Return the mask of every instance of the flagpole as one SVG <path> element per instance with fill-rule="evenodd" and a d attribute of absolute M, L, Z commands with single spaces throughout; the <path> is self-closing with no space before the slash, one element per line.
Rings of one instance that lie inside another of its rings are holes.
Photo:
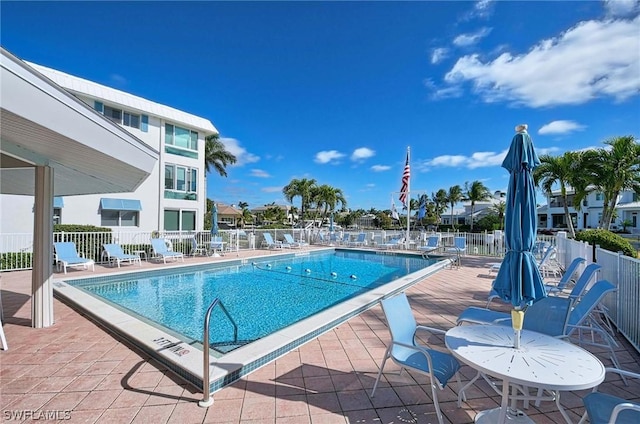
<path fill-rule="evenodd" d="M 409 240 L 410 232 L 410 210 L 411 212 L 410 203 L 410 182 L 411 178 L 409 176 L 407 184 L 407 231 L 405 239 L 405 247 L 408 251 L 410 244 Z M 407 149 L 407 164 L 410 164 L 410 146 L 408 146 Z"/>

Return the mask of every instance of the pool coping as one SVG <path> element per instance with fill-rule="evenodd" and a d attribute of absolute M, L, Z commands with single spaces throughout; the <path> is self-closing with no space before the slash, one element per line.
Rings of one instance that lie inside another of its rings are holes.
<path fill-rule="evenodd" d="M 209 385 L 211 393 L 221 389 L 253 371 L 341 324 L 349 319 L 374 306 L 382 299 L 404 290 L 450 264 L 448 260 L 442 260 L 428 267 L 392 281 L 325 310 L 265 337 L 230 352 L 218 358 L 210 357 L 210 378 Z M 145 352 L 179 376 L 199 389 L 203 389 L 203 369 L 204 355 L 199 342 L 186 342 L 171 334 L 100 300 L 71 285 L 65 281 L 99 279 L 102 275 L 81 277 L 57 279 L 53 281 L 54 294 Z M 158 269 L 141 271 L 127 271 L 105 274 L 104 278 L 109 280 L 118 275 L 130 276 L 140 273 L 146 276 L 155 272 L 164 273 L 168 270 L 195 271 L 211 267 L 212 263 L 168 265 Z M 265 260 L 264 255 L 240 259 L 235 258 L 218 261 L 214 264 L 221 267 L 248 264 L 255 260 Z M 342 249 L 329 248 L 313 251 L 285 252 L 269 256 L 270 260 L 314 254 Z M 421 255 L 404 252 L 376 251 L 375 254 L 407 256 L 411 257 Z M 374 252 L 366 249 L 343 249 L 349 251 Z"/>

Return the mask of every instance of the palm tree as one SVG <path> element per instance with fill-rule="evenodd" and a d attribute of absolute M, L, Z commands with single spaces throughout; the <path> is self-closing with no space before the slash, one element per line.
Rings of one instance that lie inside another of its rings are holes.
<path fill-rule="evenodd" d="M 441 216 L 447 208 L 447 191 L 443 189 L 439 189 L 435 194 L 432 194 L 432 199 L 434 204 L 434 208 L 436 223 L 438 226 L 441 222 Z"/>
<path fill-rule="evenodd" d="M 451 208 L 451 224 L 454 231 L 456 227 L 453 219 L 454 213 L 454 209 L 455 205 L 463 199 L 463 195 L 461 187 L 459 185 L 455 185 L 450 187 L 447 195 L 447 201 Z"/>
<path fill-rule="evenodd" d="M 305 220 L 305 210 L 309 207 L 311 200 L 312 189 L 317 186 L 315 179 L 292 179 L 290 183 L 283 188 L 283 193 L 287 202 L 292 202 L 294 198 L 299 196 L 301 199 L 301 212 L 300 219 Z"/>
<path fill-rule="evenodd" d="M 554 185 L 558 183 L 563 202 L 565 217 L 569 233 L 571 238 L 575 238 L 575 230 L 573 226 L 573 222 L 569 211 L 567 189 L 569 187 L 573 187 L 573 183 L 577 181 L 575 167 L 580 160 L 580 155 L 575 152 L 566 152 L 561 156 L 556 157 L 549 155 L 544 155 L 540 156 L 541 165 L 534 169 L 533 173 L 534 181 L 537 186 L 541 187 L 544 192 L 550 196 Z"/>
<path fill-rule="evenodd" d="M 499 219 L 500 225 L 500 229 L 502 230 L 504 226 L 504 217 L 506 210 L 506 202 L 502 200 L 499 201 L 499 202 L 491 206 L 492 211 L 497 214 Z"/>
<path fill-rule="evenodd" d="M 619 195 L 624 190 L 633 190 L 640 195 L 640 146 L 633 136 L 621 136 L 604 141 L 611 149 L 605 148 L 584 152 L 582 159 L 582 164 L 589 172 L 588 182 L 603 193 L 603 210 L 600 224 L 601 228 L 609 229 L 612 222 Z"/>
<path fill-rule="evenodd" d="M 480 181 L 476 180 L 469 184 L 467 181 L 465 184 L 465 191 L 464 195 L 466 200 L 470 201 L 471 205 L 471 219 L 470 228 L 473 232 L 475 206 L 475 203 L 479 201 L 484 201 L 490 198 L 491 194 L 486 186 Z"/>
<path fill-rule="evenodd" d="M 333 212 L 336 208 L 336 204 L 340 203 L 342 207 L 346 207 L 346 200 L 341 189 L 335 188 L 325 184 L 315 187 L 312 191 L 312 200 L 316 205 L 316 217 L 322 209 L 322 220 L 326 219 L 329 212 Z"/>
<path fill-rule="evenodd" d="M 204 161 L 206 172 L 210 172 L 212 168 L 216 170 L 220 176 L 227 177 L 226 166 L 237 162 L 236 156 L 226 150 L 224 145 L 219 138 L 219 134 L 213 134 L 205 137 L 205 154 Z"/>

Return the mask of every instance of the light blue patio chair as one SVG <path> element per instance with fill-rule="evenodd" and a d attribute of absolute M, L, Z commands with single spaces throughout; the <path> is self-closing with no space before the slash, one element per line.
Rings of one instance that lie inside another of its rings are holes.
<path fill-rule="evenodd" d="M 292 248 L 297 248 L 297 249 L 308 246 L 308 243 L 300 241 L 299 242 L 295 241 L 292 235 L 287 233 L 284 234 L 285 242 Z"/>
<path fill-rule="evenodd" d="M 207 253 L 207 255 L 210 250 L 212 256 L 216 257 L 220 255 L 224 255 L 224 244 L 222 236 L 212 236 L 211 241 L 210 241 Z M 218 254 L 218 249 L 222 253 Z"/>
<path fill-rule="evenodd" d="M 357 237 L 354 241 L 350 241 L 347 245 L 347 246 L 352 247 L 357 247 L 364 246 L 364 245 L 366 241 L 366 234 L 364 233 L 359 233 Z"/>
<path fill-rule="evenodd" d="M 141 259 L 139 255 L 126 254 L 122 248 L 119 244 L 111 243 L 107 243 L 103 244 L 104 254 L 109 262 L 113 265 L 116 263 L 119 269 L 121 262 L 125 261 L 131 264 L 137 262 L 140 267 L 141 265 Z"/>
<path fill-rule="evenodd" d="M 381 249 L 398 249 L 402 247 L 403 246 L 401 238 L 394 238 L 385 243 L 379 244 L 377 247 Z"/>
<path fill-rule="evenodd" d="M 599 280 L 582 296 L 566 297 L 549 296 L 538 301 L 526 309 L 523 325 L 524 329 L 535 331 L 555 337 L 567 339 L 575 336 L 577 344 L 607 349 L 615 366 L 620 367 L 614 348 L 618 345 L 608 332 L 593 318 L 592 314 L 606 295 L 617 289 L 613 284 L 605 280 Z M 502 312 L 476 307 L 468 307 L 457 317 L 457 326 L 465 323 L 511 325 L 511 317 L 509 313 Z"/>
<path fill-rule="evenodd" d="M 427 337 L 429 333 L 444 334 L 445 331 L 417 324 L 406 295 L 403 291 L 392 297 L 382 300 L 382 308 L 387 321 L 392 340 L 387 348 L 371 394 L 373 398 L 383 372 L 386 361 L 390 358 L 401 367 L 401 373 L 405 369 L 427 375 L 429 379 L 433 401 L 439 424 L 444 423 L 438 400 L 438 390 L 444 390 L 449 380 L 455 375 L 460 389 L 460 381 L 458 373 L 461 364 L 449 353 L 433 349 L 417 343 L 418 330 L 424 331 Z"/>
<path fill-rule="evenodd" d="M 423 257 L 428 257 L 429 253 L 435 252 L 441 249 L 440 242 L 440 236 L 435 235 L 427 237 L 427 242 L 425 246 L 419 246 L 418 249 L 421 253 Z"/>
<path fill-rule="evenodd" d="M 459 268 L 461 264 L 461 257 L 466 254 L 467 248 L 466 237 L 454 237 L 454 246 L 446 249 L 446 253 L 447 252 L 455 256 L 450 260 L 452 261 L 451 266 L 455 265 Z"/>
<path fill-rule="evenodd" d="M 63 268 L 65 275 L 67 272 L 67 267 L 82 267 L 87 270 L 90 265 L 95 272 L 95 264 L 93 260 L 81 256 L 77 251 L 75 243 L 71 242 L 54 242 L 55 258 L 59 272 L 61 267 Z"/>
<path fill-rule="evenodd" d="M 640 423 L 640 404 L 610 394 L 599 392 L 597 386 L 592 392 L 583 398 L 583 403 L 585 407 L 585 412 L 578 424 L 584 423 L 587 419 L 592 424 L 635 424 Z M 616 373 L 623 377 L 627 377 L 640 379 L 640 374 L 616 368 L 606 368 L 606 372 L 611 373 Z"/>
<path fill-rule="evenodd" d="M 152 238 L 151 242 L 153 254 L 156 258 L 161 258 L 166 265 L 166 258 L 173 258 L 176 262 L 179 257 L 183 263 L 184 261 L 184 257 L 183 253 L 168 250 L 165 240 L 160 238 Z"/>
<path fill-rule="evenodd" d="M 557 284 L 551 284 L 545 283 L 544 286 L 548 294 L 557 294 L 561 293 L 568 288 L 570 284 L 576 282 L 575 275 L 579 266 L 586 262 L 586 258 L 578 257 L 571 262 L 560 279 Z"/>
<path fill-rule="evenodd" d="M 194 236 L 190 240 L 191 246 L 191 250 L 190 252 L 191 256 L 196 256 L 197 254 L 204 255 L 202 256 L 207 255 L 207 253 L 208 249 L 206 245 L 200 244 L 199 244 Z"/>
<path fill-rule="evenodd" d="M 268 249 L 279 249 L 288 248 L 292 247 L 287 243 L 284 243 L 280 241 L 274 241 L 274 240 L 271 234 L 267 232 L 265 232 L 264 234 L 263 232 L 264 242 L 265 244 Z"/>

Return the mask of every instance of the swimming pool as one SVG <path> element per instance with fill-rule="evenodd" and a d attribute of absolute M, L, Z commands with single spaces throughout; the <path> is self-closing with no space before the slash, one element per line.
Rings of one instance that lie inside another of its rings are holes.
<path fill-rule="evenodd" d="M 234 338 L 234 328 L 218 307 L 212 316 L 210 333 L 211 347 L 218 352 L 218 362 L 239 364 L 233 371 L 224 366 L 212 379 L 211 390 L 216 390 L 352 317 L 374 305 L 380 298 L 407 287 L 440 268 L 433 260 L 429 261 L 415 255 L 384 254 L 360 251 L 331 249 L 318 252 L 291 253 L 273 256 L 196 265 L 71 280 L 54 284 L 57 294 L 76 303 L 139 346 L 168 360 L 168 366 L 189 381 L 200 386 L 202 377 L 202 363 L 193 358 L 201 358 L 204 315 L 212 300 L 219 298 L 238 326 L 237 338 Z"/>

